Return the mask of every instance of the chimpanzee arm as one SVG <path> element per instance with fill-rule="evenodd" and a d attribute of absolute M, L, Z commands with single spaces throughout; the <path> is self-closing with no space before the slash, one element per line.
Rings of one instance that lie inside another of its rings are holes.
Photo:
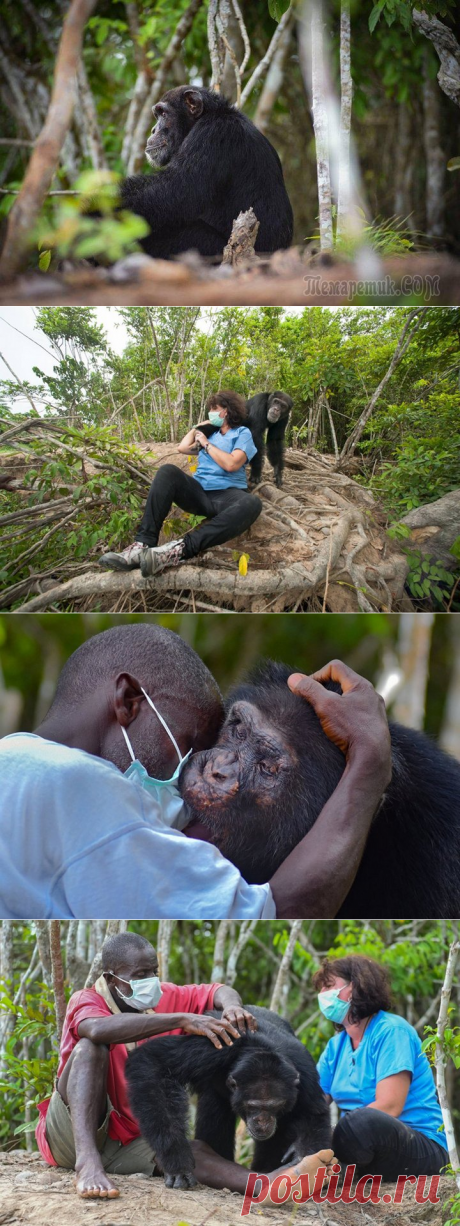
<path fill-rule="evenodd" d="M 235 1129 L 236 1119 L 229 1102 L 220 1095 L 211 1087 L 199 1095 L 196 1120 L 195 1133 L 196 1139 L 206 1143 L 223 1158 L 232 1161 L 234 1156 Z"/>
<path fill-rule="evenodd" d="M 145 217 L 154 233 L 159 229 L 169 230 L 191 224 L 207 213 L 216 191 L 221 185 L 219 181 L 219 170 L 225 171 L 226 176 L 231 175 L 236 153 L 236 142 L 225 142 L 225 128 L 223 122 L 213 117 L 212 122 L 199 124 L 186 137 L 172 161 L 166 168 L 149 175 L 126 178 L 121 185 L 121 200 L 124 207 Z"/>

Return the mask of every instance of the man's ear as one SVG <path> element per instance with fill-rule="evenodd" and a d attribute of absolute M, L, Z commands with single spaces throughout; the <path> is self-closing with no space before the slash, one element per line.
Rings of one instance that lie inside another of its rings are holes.
<path fill-rule="evenodd" d="M 113 705 L 116 719 L 119 724 L 126 727 L 135 719 L 139 711 L 140 705 L 144 700 L 140 683 L 137 678 L 127 672 L 123 672 L 118 675 L 115 682 Z"/>
<path fill-rule="evenodd" d="M 198 119 L 203 112 L 204 107 L 203 104 L 203 100 L 198 90 L 189 89 L 184 92 L 183 97 L 186 106 L 189 112 L 194 119 Z"/>

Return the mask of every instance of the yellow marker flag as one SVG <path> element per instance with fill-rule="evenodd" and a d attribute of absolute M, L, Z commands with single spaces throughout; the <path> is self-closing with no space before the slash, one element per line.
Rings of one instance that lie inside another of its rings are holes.
<path fill-rule="evenodd" d="M 248 555 L 242 554 L 239 559 L 238 567 L 239 573 L 243 578 L 247 575 L 248 567 Z"/>

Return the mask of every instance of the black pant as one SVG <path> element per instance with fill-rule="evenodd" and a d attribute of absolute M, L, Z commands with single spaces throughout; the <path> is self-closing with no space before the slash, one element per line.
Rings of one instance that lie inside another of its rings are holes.
<path fill-rule="evenodd" d="M 196 479 L 172 464 L 166 464 L 159 469 L 150 487 L 142 520 L 136 533 L 136 539 L 148 546 L 156 546 L 163 523 L 173 503 L 186 512 L 206 516 L 211 522 L 204 523 L 184 535 L 185 557 L 189 558 L 240 535 L 257 519 L 262 509 L 262 502 L 258 497 L 242 489 L 229 488 L 206 492 Z"/>
<path fill-rule="evenodd" d="M 386 1113 L 371 1108 L 360 1108 L 346 1114 L 339 1121 L 334 1131 L 332 1143 L 334 1153 L 342 1166 L 356 1164 L 356 1180 L 366 1174 L 379 1174 L 384 1181 L 396 1181 L 399 1175 L 437 1175 L 449 1161 L 447 1151 L 438 1143 Z"/>

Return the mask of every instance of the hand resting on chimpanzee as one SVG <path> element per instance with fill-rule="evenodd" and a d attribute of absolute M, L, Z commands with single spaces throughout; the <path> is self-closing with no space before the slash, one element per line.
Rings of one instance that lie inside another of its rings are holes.
<path fill-rule="evenodd" d="M 356 917 L 423 918 L 449 917 L 460 912 L 460 765 L 421 733 L 391 722 L 391 782 L 385 750 L 388 733 L 382 702 L 380 723 L 369 703 L 372 686 L 336 661 L 310 678 L 293 675 L 284 665 L 267 662 L 228 696 L 226 719 L 215 747 L 192 757 L 181 775 L 181 790 L 192 819 L 186 833 L 213 840 L 249 883 L 270 882 L 277 904 L 277 914 L 300 915 L 298 897 L 289 901 L 289 885 L 299 873 L 299 853 L 304 856 L 305 871 L 310 879 L 308 894 L 313 914 Z M 345 860 L 349 879 L 342 877 Z"/>
<path fill-rule="evenodd" d="M 146 145 L 146 157 L 158 173 L 129 177 L 121 183 L 121 206 L 145 217 L 152 231 L 142 242 L 143 249 L 152 257 L 168 258 L 193 248 L 204 256 L 221 256 L 230 236 L 233 224 L 239 213 L 252 207 L 259 223 L 256 251 L 268 253 L 289 246 L 292 240 L 293 222 L 291 205 L 285 188 L 281 163 L 275 149 L 249 119 L 219 94 L 204 88 L 182 86 L 167 92 L 153 109 L 157 123 Z"/>

